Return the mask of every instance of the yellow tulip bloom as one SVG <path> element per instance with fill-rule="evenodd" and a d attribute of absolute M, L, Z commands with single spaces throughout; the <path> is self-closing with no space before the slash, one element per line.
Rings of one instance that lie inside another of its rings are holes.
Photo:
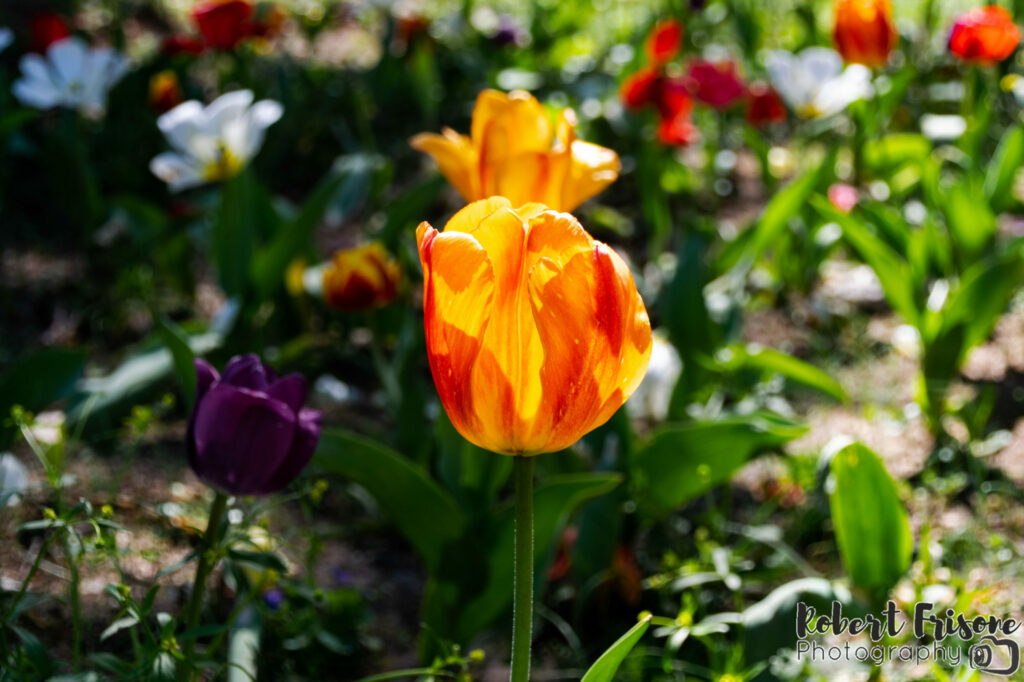
<path fill-rule="evenodd" d="M 413 147 L 432 156 L 447 179 L 470 202 L 494 196 L 505 196 L 515 205 L 537 202 L 557 210 L 570 211 L 587 199 L 597 194 L 617 178 L 620 168 L 619 158 L 613 150 L 575 139 L 575 112 L 567 108 L 560 111 L 554 124 L 549 119 L 542 105 L 525 90 L 508 93 L 484 89 L 476 99 L 469 138 L 446 127 L 441 134 L 423 133 L 413 137 L 410 143 Z"/>

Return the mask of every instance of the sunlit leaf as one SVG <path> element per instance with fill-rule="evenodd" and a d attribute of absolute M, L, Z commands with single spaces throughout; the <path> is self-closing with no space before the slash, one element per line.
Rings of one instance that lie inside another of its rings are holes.
<path fill-rule="evenodd" d="M 827 486 L 833 523 L 842 561 L 854 585 L 865 591 L 876 604 L 881 603 L 909 568 L 913 549 L 913 539 L 906 510 L 898 494 L 895 484 L 877 455 L 865 446 L 854 442 L 843 447 L 832 456 Z"/>
<path fill-rule="evenodd" d="M 633 496 L 645 518 L 654 519 L 667 513 L 729 480 L 732 474 L 757 454 L 777 449 L 785 443 L 803 434 L 806 429 L 799 424 L 768 415 L 752 415 L 714 422 L 684 425 L 666 425 L 656 430 L 648 442 L 637 449 L 629 463 L 634 485 Z"/>
<path fill-rule="evenodd" d="M 599 657 L 582 678 L 581 682 L 613 682 L 616 673 L 628 654 L 636 645 L 648 629 L 652 617 L 649 613 L 614 643 Z"/>

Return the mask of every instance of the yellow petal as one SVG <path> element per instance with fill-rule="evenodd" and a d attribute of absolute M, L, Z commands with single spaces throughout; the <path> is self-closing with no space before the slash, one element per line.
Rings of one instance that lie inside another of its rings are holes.
<path fill-rule="evenodd" d="M 621 166 L 618 155 L 613 150 L 576 139 L 571 145 L 571 163 L 563 185 L 560 210 L 570 211 L 586 200 L 596 195 L 617 179 Z"/>
<path fill-rule="evenodd" d="M 424 323 L 430 367 L 442 403 L 454 426 L 463 436 L 482 447 L 490 447 L 490 442 L 475 409 L 476 405 L 471 389 L 470 377 L 480 358 L 483 336 L 489 323 L 494 286 L 493 273 L 487 253 L 472 236 L 458 231 L 439 233 L 425 222 L 417 230 L 420 256 L 424 271 Z"/>
<path fill-rule="evenodd" d="M 469 138 L 445 127 L 442 135 L 431 133 L 422 133 L 413 137 L 409 142 L 412 147 L 433 157 L 442 173 L 467 201 L 474 201 L 485 197 L 480 192 L 477 168 L 477 153 Z"/>

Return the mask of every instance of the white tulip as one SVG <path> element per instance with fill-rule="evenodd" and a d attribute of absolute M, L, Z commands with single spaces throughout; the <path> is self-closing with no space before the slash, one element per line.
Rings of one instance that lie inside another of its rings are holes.
<path fill-rule="evenodd" d="M 174 151 L 160 154 L 151 161 L 150 169 L 158 177 L 168 183 L 170 190 L 175 192 L 206 183 L 224 180 L 237 174 L 248 164 L 261 148 L 267 128 L 280 119 L 283 109 L 281 104 L 270 99 L 253 103 L 253 91 L 241 90 L 224 94 L 205 107 L 195 99 L 183 103 L 159 117 L 158 125 Z"/>
<path fill-rule="evenodd" d="M 52 43 L 47 49 L 45 58 L 35 54 L 24 55 L 20 62 L 22 76 L 14 84 L 12 89 L 15 96 L 25 105 L 44 110 L 59 106 L 77 110 L 86 115 L 94 117 L 102 115 L 106 107 L 107 96 L 111 88 L 128 70 L 129 62 L 117 52 L 109 48 L 90 48 L 81 38 L 69 37 Z"/>
<path fill-rule="evenodd" d="M 5 27 L 0 29 L 0 52 L 2 52 L 13 43 L 14 37 L 13 31 L 10 29 Z"/>
<path fill-rule="evenodd" d="M 841 112 L 854 101 L 872 96 L 871 73 L 867 67 L 855 63 L 843 69 L 843 58 L 833 50 L 821 47 L 810 47 L 797 54 L 779 50 L 768 52 L 766 63 L 769 78 L 773 86 L 797 115 L 806 119 L 824 118 Z"/>

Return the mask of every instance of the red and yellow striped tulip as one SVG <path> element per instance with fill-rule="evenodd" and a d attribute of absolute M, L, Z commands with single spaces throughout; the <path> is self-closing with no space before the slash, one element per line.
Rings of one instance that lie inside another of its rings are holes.
<path fill-rule="evenodd" d="M 899 40 L 892 16 L 892 6 L 890 0 L 836 0 L 834 7 L 835 22 L 833 36 L 836 48 L 847 63 L 858 63 L 874 68 L 884 66 L 890 53 Z"/>
<path fill-rule="evenodd" d="M 612 150 L 576 139 L 575 132 L 576 119 L 572 109 L 562 109 L 553 125 L 543 107 L 533 96 L 523 90 L 506 93 L 485 89 L 478 97 L 474 109 L 469 138 L 446 127 L 441 134 L 423 133 L 412 138 L 409 144 L 433 157 L 441 171 L 468 202 L 498 195 L 508 197 L 516 206 L 537 201 L 557 210 L 570 211 L 587 199 L 597 194 L 617 178 L 620 167 L 619 157 Z"/>
<path fill-rule="evenodd" d="M 468 205 L 454 216 L 441 233 L 424 221 L 416 231 L 424 276 L 424 318 L 429 361 L 440 398 L 452 423 L 468 441 L 495 452 L 512 455 L 533 455 L 565 449 L 591 430 L 606 422 L 635 390 L 646 372 L 652 345 L 650 322 L 628 267 L 610 247 L 593 239 L 573 216 L 533 203 L 514 210 L 507 198 L 495 197 Z"/>
<path fill-rule="evenodd" d="M 375 242 L 363 246 L 337 251 L 323 274 L 323 296 L 328 305 L 339 310 L 363 310 L 388 304 L 396 297 L 400 280 L 400 269 L 398 263 L 392 259 L 380 243 Z"/>

